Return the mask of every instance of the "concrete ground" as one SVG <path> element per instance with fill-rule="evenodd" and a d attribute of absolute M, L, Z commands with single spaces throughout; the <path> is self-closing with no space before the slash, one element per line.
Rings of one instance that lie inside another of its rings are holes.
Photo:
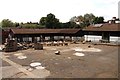
<path fill-rule="evenodd" d="M 1 57 L 2 61 L 2 77 L 5 78 L 117 78 L 118 76 L 118 47 L 116 46 L 97 45 L 96 45 L 86 44 L 71 44 L 67 46 L 44 46 L 44 50 L 33 50 L 35 49 L 22 50 L 15 52 L 11 52 L 7 53 L 3 52 L 3 56 Z M 83 48 L 87 49 L 89 45 L 93 48 L 93 47 L 101 50 L 101 52 L 92 52 L 82 51 L 80 52 L 86 55 L 84 56 L 77 56 L 73 55 L 76 51 L 72 49 L 76 47 L 79 48 Z M 34 69 L 31 71 L 27 70 L 30 68 L 30 63 L 32 63 L 33 62 L 40 62 L 43 67 L 45 67 L 45 69 Z M 28 58 L 22 59 L 18 59 L 19 54 L 21 54 L 27 57 Z M 60 55 L 57 55 L 53 53 L 57 50 L 61 51 L 60 52 Z"/>

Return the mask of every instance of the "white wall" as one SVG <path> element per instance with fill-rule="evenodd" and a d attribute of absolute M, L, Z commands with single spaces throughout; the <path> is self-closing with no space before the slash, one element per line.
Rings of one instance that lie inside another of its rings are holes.
<path fill-rule="evenodd" d="M 120 42 L 120 37 L 117 37 L 111 36 L 110 39 L 111 42 Z"/>
<path fill-rule="evenodd" d="M 102 39 L 102 36 L 89 35 L 84 35 L 85 39 L 85 41 L 89 41 L 89 40 L 97 42 Z M 110 36 L 110 42 L 120 42 L 120 37 Z"/>
<path fill-rule="evenodd" d="M 89 40 L 97 42 L 102 39 L 102 36 L 89 35 L 84 35 L 85 39 L 85 41 L 89 41 Z"/>

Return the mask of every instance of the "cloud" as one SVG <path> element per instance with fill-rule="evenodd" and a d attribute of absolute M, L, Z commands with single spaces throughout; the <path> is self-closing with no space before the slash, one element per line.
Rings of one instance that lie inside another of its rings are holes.
<path fill-rule="evenodd" d="M 118 16 L 118 2 L 119 0 L 88 0 L 1 0 L 0 10 L 2 11 L 1 15 L 0 16 L 0 22 L 3 19 L 7 18 L 13 20 L 13 21 L 22 22 L 32 21 L 35 22 L 37 21 L 38 22 L 41 17 L 45 16 L 49 13 L 51 13 L 55 14 L 58 19 L 60 19 L 61 22 L 65 22 L 69 21 L 70 18 L 74 16 L 83 15 L 86 13 L 92 13 L 96 15 L 97 16 L 103 16 L 108 19 L 114 16 Z"/>

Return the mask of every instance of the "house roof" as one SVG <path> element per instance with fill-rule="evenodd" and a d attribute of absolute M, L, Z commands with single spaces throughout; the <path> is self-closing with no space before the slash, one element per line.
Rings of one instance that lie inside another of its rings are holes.
<path fill-rule="evenodd" d="M 109 23 L 105 23 L 103 24 L 97 24 L 97 26 L 95 25 L 91 25 L 83 29 L 83 31 L 120 31 L 120 23 L 111 24 Z"/>
<path fill-rule="evenodd" d="M 68 34 L 74 34 L 80 31 L 80 29 L 11 29 L 11 31 L 15 34 L 46 34 L 55 33 Z"/>

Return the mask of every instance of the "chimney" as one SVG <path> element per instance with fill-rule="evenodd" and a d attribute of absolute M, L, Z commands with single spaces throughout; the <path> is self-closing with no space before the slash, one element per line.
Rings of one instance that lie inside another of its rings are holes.
<path fill-rule="evenodd" d="M 113 17 L 112 20 L 116 20 L 116 17 Z"/>
<path fill-rule="evenodd" d="M 112 20 L 111 19 L 109 23 L 114 24 L 117 18 L 115 17 L 113 17 Z"/>
<path fill-rule="evenodd" d="M 120 22 L 119 18 L 114 17 L 113 16 L 111 20 L 108 20 L 108 23 L 111 24 L 120 23 Z"/>

